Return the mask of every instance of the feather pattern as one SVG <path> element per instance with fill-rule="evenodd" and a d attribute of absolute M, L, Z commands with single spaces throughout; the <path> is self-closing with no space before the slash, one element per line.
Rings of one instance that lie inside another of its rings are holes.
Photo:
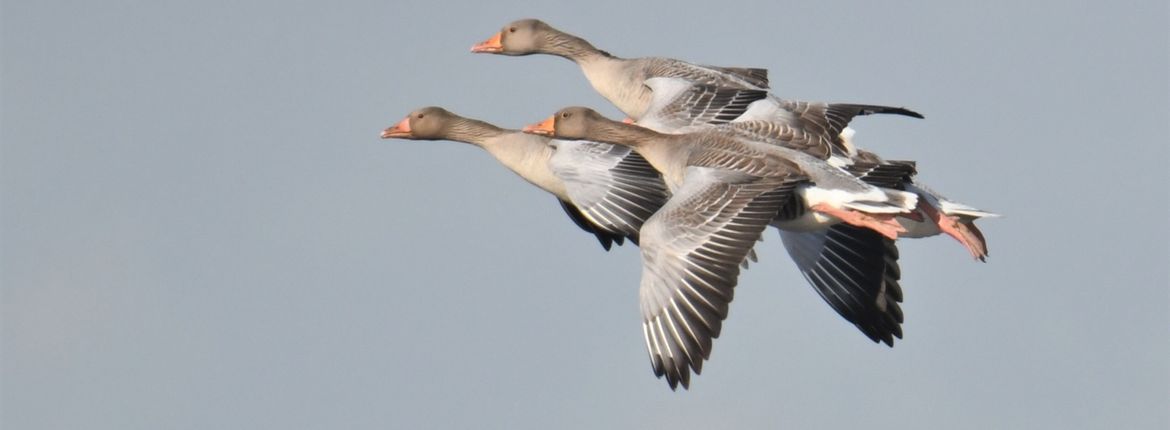
<path fill-rule="evenodd" d="M 644 335 L 653 370 L 657 376 L 665 378 L 673 390 L 680 384 L 685 388 L 689 386 L 690 372 L 701 373 L 703 361 L 709 358 L 713 339 L 719 336 L 737 280 L 741 263 L 772 219 L 789 199 L 792 190 L 803 178 L 798 175 L 759 177 L 741 172 L 705 167 L 689 167 L 683 184 L 667 204 L 647 222 L 642 231 L 643 272 L 640 293 Z"/>
<path fill-rule="evenodd" d="M 640 120 L 645 112 L 649 111 L 653 91 L 644 84 L 650 78 L 676 78 L 695 83 L 700 83 L 720 87 L 767 91 L 766 79 L 760 79 L 758 75 L 767 75 L 763 69 L 717 68 L 693 64 L 678 60 L 658 57 L 650 57 L 627 59 L 612 57 L 595 56 L 579 63 L 590 84 L 604 97 L 633 119 Z M 745 70 L 753 70 L 756 72 L 742 72 Z"/>
<path fill-rule="evenodd" d="M 669 195 L 661 176 L 641 155 L 627 147 L 588 141 L 564 141 L 555 140 L 551 143 L 557 149 L 548 163 L 554 174 L 564 182 L 566 190 L 573 203 L 590 223 L 607 231 L 619 233 L 637 243 L 638 231 L 647 219 L 665 203 Z"/>
<path fill-rule="evenodd" d="M 646 114 L 639 120 L 638 125 L 657 130 L 681 131 L 714 124 L 723 124 L 734 120 L 744 114 L 752 103 L 767 97 L 767 91 L 758 89 L 725 88 L 703 85 L 693 85 L 691 81 L 675 78 L 654 77 L 648 79 L 643 83 L 654 93 Z"/>
<path fill-rule="evenodd" d="M 782 241 L 801 273 L 824 301 L 846 320 L 853 324 L 873 341 L 893 346 L 893 339 L 902 337 L 901 323 L 904 318 L 900 306 L 902 293 L 899 282 L 898 252 L 893 240 L 888 239 L 873 231 L 845 224 L 837 224 L 827 229 L 809 232 L 781 231 Z"/>

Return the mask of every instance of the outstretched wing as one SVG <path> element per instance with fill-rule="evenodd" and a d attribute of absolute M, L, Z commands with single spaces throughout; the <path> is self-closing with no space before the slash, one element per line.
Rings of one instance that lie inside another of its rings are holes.
<path fill-rule="evenodd" d="M 775 99 L 780 103 L 780 107 L 794 115 L 794 121 L 793 125 L 815 133 L 821 133 L 831 136 L 837 136 L 847 127 L 854 117 L 875 114 L 893 114 L 917 118 L 924 118 L 921 114 L 901 107 L 855 104 L 836 104 Z"/>
<path fill-rule="evenodd" d="M 830 307 L 874 341 L 893 346 L 893 339 L 902 337 L 901 324 L 904 317 L 899 305 L 902 300 L 902 293 L 899 281 L 898 251 L 894 242 L 871 230 L 844 224 L 838 224 L 825 230 L 806 232 L 779 231 L 786 249 L 803 275 Z"/>
<path fill-rule="evenodd" d="M 677 132 L 689 127 L 727 123 L 744 114 L 752 102 L 767 98 L 767 91 L 758 89 L 728 88 L 709 85 L 696 85 L 691 81 L 679 78 L 656 77 L 645 80 L 644 84 L 651 89 L 651 100 L 646 111 L 638 121 L 639 125 L 663 132 Z"/>
<path fill-rule="evenodd" d="M 673 59 L 653 57 L 639 59 L 646 78 L 661 77 L 682 78 L 698 84 L 766 90 L 768 89 L 767 71 L 763 69 L 727 67 L 718 67 L 699 65 Z"/>
<path fill-rule="evenodd" d="M 642 231 L 643 272 L 640 291 L 644 335 L 655 375 L 665 378 L 673 390 L 681 383 L 684 388 L 689 387 L 690 370 L 700 374 L 703 361 L 709 357 L 713 339 L 718 336 L 736 285 L 741 263 L 768 224 L 789 199 L 793 188 L 805 178 L 796 175 L 762 178 L 737 172 L 699 167 L 689 167 L 684 182 L 666 205 L 647 222 Z"/>
<path fill-rule="evenodd" d="M 850 122 L 857 116 L 875 114 L 893 114 L 919 118 L 924 118 L 921 114 L 904 108 L 873 105 L 849 104 L 835 104 L 787 100 L 774 97 L 754 103 L 736 122 L 771 122 L 780 123 L 826 142 L 831 148 L 834 154 L 851 155 L 855 152 L 846 139 L 851 133 L 846 130 Z"/>
<path fill-rule="evenodd" d="M 759 88 L 769 88 L 768 70 L 761 68 L 720 67 L 705 65 L 703 67 L 716 70 L 725 73 L 736 76 Z"/>
<path fill-rule="evenodd" d="M 549 162 L 550 169 L 565 185 L 568 196 L 583 218 L 595 228 L 622 237 L 626 237 L 637 244 L 639 231 L 647 219 L 667 201 L 669 194 L 661 176 L 642 156 L 627 147 L 587 141 L 554 141 L 556 151 Z"/>

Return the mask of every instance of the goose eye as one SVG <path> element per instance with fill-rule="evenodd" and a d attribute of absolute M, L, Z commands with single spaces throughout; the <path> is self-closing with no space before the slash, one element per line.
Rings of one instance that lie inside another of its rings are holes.
<path fill-rule="evenodd" d="M 515 33 L 517 30 L 517 28 L 515 27 L 510 27 L 508 30 L 509 33 Z"/>
<path fill-rule="evenodd" d="M 562 119 L 563 118 L 567 118 L 571 115 L 567 112 L 565 112 L 561 114 Z"/>
<path fill-rule="evenodd" d="M 421 119 L 426 115 L 424 114 L 420 113 L 416 115 L 416 119 Z"/>

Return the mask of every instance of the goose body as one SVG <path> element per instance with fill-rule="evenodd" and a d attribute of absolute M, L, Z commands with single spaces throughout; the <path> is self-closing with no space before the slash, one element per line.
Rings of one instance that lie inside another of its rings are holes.
<path fill-rule="evenodd" d="M 641 228 L 643 271 L 640 293 L 646 342 L 655 374 L 666 378 L 672 388 L 689 385 L 689 372 L 700 372 L 703 361 L 709 357 L 712 339 L 717 337 L 738 277 L 738 263 L 746 257 L 766 226 L 772 223 L 791 203 L 794 191 L 810 179 L 780 146 L 760 143 L 728 131 L 715 128 L 683 134 L 662 134 L 642 127 L 613 122 L 586 108 L 566 108 L 539 125 L 529 126 L 524 130 L 569 139 L 584 139 L 631 147 L 637 151 L 664 177 L 673 195 Z M 884 340 L 900 334 L 900 290 L 897 286 L 896 265 L 891 273 L 884 259 L 861 266 L 845 260 L 829 258 L 819 262 L 810 276 L 839 276 L 835 270 L 875 271 L 892 285 L 867 303 L 862 294 L 871 295 L 861 286 L 836 288 L 827 299 L 835 307 L 859 314 L 875 312 L 868 307 L 881 306 L 883 314 L 857 324 L 868 335 Z M 798 246 L 850 250 L 857 237 L 877 238 L 877 250 L 861 249 L 857 252 L 886 254 L 886 243 L 872 230 L 855 235 L 835 234 L 807 238 L 817 242 Z M 801 258 L 818 258 L 801 253 Z"/>

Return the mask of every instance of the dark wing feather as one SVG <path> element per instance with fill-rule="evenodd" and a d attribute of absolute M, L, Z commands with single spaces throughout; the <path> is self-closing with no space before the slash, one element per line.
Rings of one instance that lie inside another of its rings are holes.
<path fill-rule="evenodd" d="M 892 114 L 918 118 L 924 118 L 921 114 L 904 108 L 874 105 L 850 104 L 831 104 L 825 103 L 785 100 L 779 99 L 781 108 L 793 114 L 795 118 L 789 124 L 807 132 L 820 135 L 844 151 L 839 135 L 856 116 L 875 114 Z"/>
<path fill-rule="evenodd" d="M 852 164 L 843 168 L 847 171 L 868 184 L 885 188 L 904 190 L 906 183 L 912 183 L 912 178 L 916 173 L 916 163 L 912 161 L 905 161 L 891 160 L 889 161 L 856 161 Z"/>
<path fill-rule="evenodd" d="M 561 206 L 572 221 L 583 230 L 596 236 L 604 249 L 609 251 L 614 243 L 622 246 L 624 239 L 623 235 L 609 232 L 597 226 L 587 219 L 576 206 L 571 203 L 558 199 Z"/>
<path fill-rule="evenodd" d="M 645 79 L 656 77 L 682 78 L 698 84 L 767 90 L 768 86 L 767 73 L 765 69 L 758 69 L 727 67 L 715 67 L 695 64 L 673 59 L 656 57 L 646 57 L 638 60 L 638 65 Z"/>
<path fill-rule="evenodd" d="M 725 124 L 742 116 L 753 102 L 767 98 L 767 91 L 757 89 L 727 88 L 708 85 L 694 85 L 692 81 L 679 78 L 652 78 L 644 82 L 652 91 L 651 101 L 646 113 L 639 120 L 638 124 L 662 131 L 673 131 L 696 126 Z"/>
<path fill-rule="evenodd" d="M 899 281 L 898 251 L 894 242 L 873 231 L 845 224 L 838 224 L 826 230 L 809 232 L 780 231 L 784 245 L 804 276 L 826 303 L 873 341 L 893 346 L 893 339 L 902 337 L 901 323 L 904 317 L 899 305 L 902 300 L 902 292 Z"/>
<path fill-rule="evenodd" d="M 715 87 L 709 86 L 693 86 L 687 94 L 688 98 L 682 104 L 691 120 L 691 124 L 721 124 L 729 122 L 737 118 L 743 114 L 751 103 L 767 97 L 767 92 L 763 90 Z"/>

